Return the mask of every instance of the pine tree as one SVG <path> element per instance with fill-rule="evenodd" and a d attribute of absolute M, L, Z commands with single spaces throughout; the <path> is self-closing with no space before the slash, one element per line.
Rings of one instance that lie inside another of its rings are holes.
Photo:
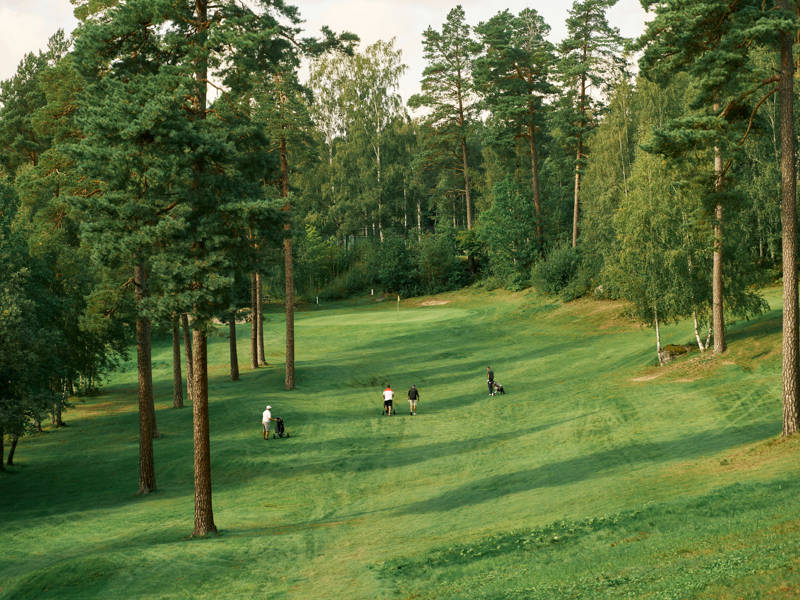
<path fill-rule="evenodd" d="M 780 70 L 778 86 L 780 106 L 781 158 L 781 206 L 783 285 L 783 348 L 782 369 L 783 391 L 782 395 L 783 413 L 783 436 L 792 435 L 800 431 L 800 343 L 798 339 L 800 312 L 798 304 L 797 255 L 796 158 L 793 103 L 794 99 L 793 85 L 795 70 L 793 43 L 797 24 L 791 20 L 796 14 L 797 4 L 788 0 L 777 0 L 776 7 L 782 11 L 786 20 L 777 27 L 780 52 Z M 789 8 L 794 8 L 794 14 Z"/>
<path fill-rule="evenodd" d="M 610 90 L 612 84 L 618 80 L 626 64 L 621 52 L 624 41 L 617 28 L 609 26 L 606 15 L 607 10 L 616 4 L 618 0 L 575 0 L 569 11 L 567 21 L 567 36 L 559 46 L 559 70 L 565 94 L 561 118 L 572 142 L 575 158 L 573 200 L 572 247 L 577 245 L 579 233 L 581 180 L 588 150 L 586 143 L 588 133 L 596 126 L 601 109 L 600 98 Z"/>
<path fill-rule="evenodd" d="M 181 356 L 179 323 L 179 319 L 176 315 L 172 320 L 171 326 L 172 332 L 173 362 L 173 408 L 183 408 L 184 404 L 183 399 L 183 382 L 181 370 Z"/>
<path fill-rule="evenodd" d="M 440 32 L 429 26 L 423 34 L 424 56 L 428 64 L 423 72 L 422 93 L 411 97 L 408 103 L 411 108 L 425 107 L 429 112 L 425 119 L 432 128 L 433 135 L 426 138 L 429 149 L 428 153 L 433 162 L 446 165 L 463 177 L 463 189 L 455 191 L 464 194 L 467 230 L 472 230 L 473 212 L 470 179 L 470 162 L 468 152 L 468 141 L 471 128 L 476 118 L 477 105 L 472 76 L 472 63 L 480 50 L 479 44 L 473 39 L 471 28 L 466 22 L 463 8 L 459 5 L 449 12 Z"/>
<path fill-rule="evenodd" d="M 753 43 L 777 43 L 776 32 L 790 30 L 794 24 L 784 13 L 764 10 L 766 5 L 759 0 L 749 0 L 732 4 L 723 0 L 696 0 L 679 3 L 649 1 L 643 4 L 657 14 L 638 43 L 645 49 L 640 64 L 641 70 L 653 79 L 663 81 L 683 70 L 692 76 L 695 95 L 692 104 L 693 114 L 674 121 L 662 131 L 657 145 L 664 154 L 686 157 L 690 151 L 696 157 L 702 151 L 713 169 L 707 194 L 714 218 L 712 322 L 714 334 L 714 353 L 724 352 L 726 348 L 723 303 L 723 217 L 725 204 L 731 200 L 729 172 L 751 130 L 754 117 L 765 100 L 777 91 L 778 75 L 761 73 L 749 59 L 749 49 Z"/>
<path fill-rule="evenodd" d="M 475 60 L 474 75 L 477 90 L 500 129 L 496 137 L 498 142 L 513 145 L 517 154 L 521 153 L 517 140 L 526 140 L 530 166 L 531 195 L 536 217 L 536 227 L 539 252 L 543 251 L 544 241 L 537 143 L 538 133 L 543 124 L 544 100 L 556 90 L 548 78 L 555 64 L 554 46 L 545 39 L 551 29 L 534 9 L 525 9 L 516 17 L 506 9 L 475 28 L 483 45 L 483 54 Z"/>
<path fill-rule="evenodd" d="M 94 193 L 88 194 L 83 206 L 91 218 L 86 229 L 95 236 L 97 249 L 108 258 L 135 265 L 147 264 L 156 291 L 142 307 L 151 314 L 191 313 L 193 378 L 192 392 L 195 483 L 194 536 L 203 536 L 216 531 L 212 506 L 208 398 L 207 331 L 213 319 L 228 305 L 236 274 L 253 271 L 251 233 L 258 239 L 273 237 L 278 218 L 265 183 L 269 162 L 263 124 L 254 119 L 247 96 L 253 72 L 278 72 L 286 63 L 294 64 L 297 10 L 280 2 L 263 0 L 251 8 L 230 0 L 211 5 L 205 0 L 191 2 L 133 0 L 105 9 L 101 17 L 89 17 L 79 31 L 75 47 L 82 71 L 91 83 L 83 108 L 85 136 L 75 150 Z M 219 86 L 220 96 L 211 105 L 207 100 L 208 86 Z"/>

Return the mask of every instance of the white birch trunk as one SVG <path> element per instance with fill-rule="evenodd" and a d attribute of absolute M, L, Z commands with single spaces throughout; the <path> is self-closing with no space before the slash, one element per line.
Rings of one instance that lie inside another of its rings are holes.
<path fill-rule="evenodd" d="M 658 317 L 657 313 L 657 309 L 654 305 L 654 324 L 656 336 L 657 353 L 659 365 L 663 364 L 661 352 L 661 338 Z"/>
<path fill-rule="evenodd" d="M 700 352 L 704 352 L 708 346 L 703 344 L 699 332 L 699 328 L 697 315 L 696 311 L 693 311 L 694 332 L 698 346 Z"/>

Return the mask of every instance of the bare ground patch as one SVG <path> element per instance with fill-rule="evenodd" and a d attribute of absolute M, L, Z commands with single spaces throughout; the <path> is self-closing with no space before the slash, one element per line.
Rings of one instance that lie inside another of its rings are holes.
<path fill-rule="evenodd" d="M 665 471 L 665 476 L 683 479 L 688 475 L 692 475 L 703 478 L 732 475 L 739 473 L 756 472 L 764 474 L 791 471 L 795 464 L 797 452 L 800 447 L 800 440 L 792 438 L 788 439 L 782 439 L 776 437 L 734 448 L 721 454 L 694 461 L 684 461 L 674 464 Z"/>
<path fill-rule="evenodd" d="M 657 372 L 658 373 L 653 373 L 637 377 L 631 379 L 632 382 L 644 382 L 653 380 L 661 376 L 663 373 Z"/>
<path fill-rule="evenodd" d="M 438 299 L 434 300 L 428 300 L 424 301 L 419 304 L 421 306 L 436 306 L 449 304 L 452 301 L 448 300 L 445 300 Z"/>

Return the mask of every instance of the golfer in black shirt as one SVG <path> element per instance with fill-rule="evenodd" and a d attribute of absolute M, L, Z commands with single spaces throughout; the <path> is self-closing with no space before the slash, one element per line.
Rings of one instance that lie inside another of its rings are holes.
<path fill-rule="evenodd" d="M 416 410 L 417 402 L 420 397 L 418 390 L 413 383 L 408 392 L 408 396 L 410 407 L 410 415 L 416 415 Z"/>

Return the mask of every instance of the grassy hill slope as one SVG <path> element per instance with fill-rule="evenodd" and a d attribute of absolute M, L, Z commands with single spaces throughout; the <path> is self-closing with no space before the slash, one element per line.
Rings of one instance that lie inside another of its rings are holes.
<path fill-rule="evenodd" d="M 798 441 L 780 441 L 780 291 L 768 290 L 771 313 L 730 327 L 730 351 L 718 359 L 694 353 L 664 368 L 653 367 L 654 333 L 625 321 L 614 303 L 580 301 L 563 306 L 530 293 L 463 292 L 396 303 L 342 304 L 297 314 L 297 390 L 283 391 L 282 319 L 276 312 L 266 322 L 269 367 L 244 371 L 240 383 L 227 379 L 227 339 L 210 337 L 210 406 L 215 519 L 221 536 L 191 541 L 193 497 L 191 409 L 171 409 L 171 349 L 165 342 L 153 348 L 158 419 L 163 438 L 155 442 L 157 493 L 136 498 L 138 464 L 135 363 L 115 375 L 100 396 L 83 399 L 65 416 L 70 427 L 22 440 L 16 457 L 19 465 L 0 477 L 0 598 L 401 598 L 798 597 L 800 589 Z M 286 421 L 291 439 L 263 441 L 259 415 L 268 402 Z M 380 391 L 387 381 L 398 391 L 398 416 L 381 417 Z M 508 394 L 487 398 L 484 366 L 491 364 Z M 409 417 L 404 393 L 413 382 L 421 389 L 419 415 Z M 688 325 L 665 327 L 665 342 L 684 343 L 692 339 Z M 241 327 L 240 356 L 247 357 L 247 327 Z"/>

